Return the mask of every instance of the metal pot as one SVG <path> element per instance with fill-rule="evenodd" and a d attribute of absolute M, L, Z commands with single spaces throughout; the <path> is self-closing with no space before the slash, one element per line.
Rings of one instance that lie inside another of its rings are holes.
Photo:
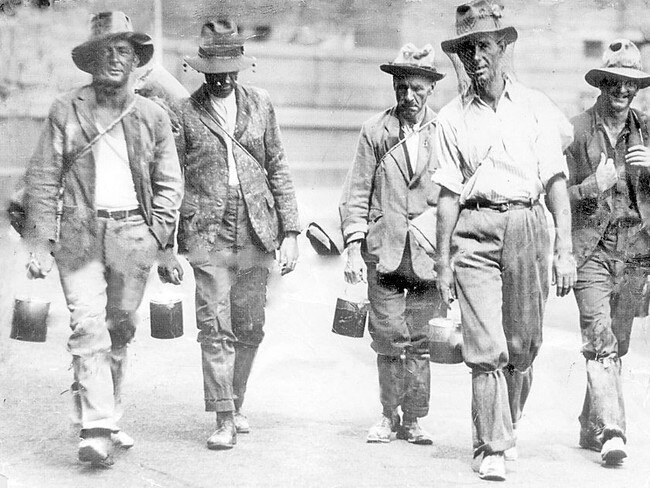
<path fill-rule="evenodd" d="M 50 302 L 42 300 L 30 298 L 15 298 L 14 311 L 10 338 L 23 341 L 36 342 L 46 342 L 47 328 L 46 322 L 49 312 Z"/>
<path fill-rule="evenodd" d="M 449 364 L 455 364 L 463 362 L 462 349 L 462 336 L 460 324 L 448 318 L 438 317 L 429 321 L 430 329 L 429 349 L 430 351 L 430 361 L 438 363 Z"/>
<path fill-rule="evenodd" d="M 151 337 L 161 339 L 171 339 L 183 336 L 183 324 L 182 301 L 181 297 L 162 301 L 150 300 L 150 315 Z"/>
<path fill-rule="evenodd" d="M 336 304 L 335 312 L 333 321 L 332 332 L 344 336 L 356 338 L 361 338 L 364 334 L 368 311 L 368 303 L 365 301 L 360 303 L 347 300 L 343 298 L 338 298 Z"/>

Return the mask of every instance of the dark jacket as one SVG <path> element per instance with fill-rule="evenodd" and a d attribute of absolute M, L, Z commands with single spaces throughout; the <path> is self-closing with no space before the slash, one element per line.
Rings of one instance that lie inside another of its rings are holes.
<path fill-rule="evenodd" d="M 574 142 L 566 149 L 567 162 L 570 174 L 568 183 L 572 214 L 572 230 L 573 250 L 579 267 L 590 257 L 604 233 L 609 223 L 613 209 L 611 188 L 601 193 L 597 186 L 595 173 L 601 158 L 601 153 L 607 154 L 605 137 L 597 128 L 597 104 L 570 120 L 574 127 Z M 650 172 L 646 169 L 627 166 L 626 171 L 633 185 L 637 208 L 646 227 L 650 224 Z M 647 116 L 632 108 L 628 121 L 631 131 L 628 143 L 628 147 L 642 143 L 649 147 Z M 650 235 L 644 230 L 633 239 L 627 252 L 631 258 L 647 255 L 649 251 Z"/>
<path fill-rule="evenodd" d="M 57 195 L 64 172 L 63 206 L 57 247 L 55 253 L 57 261 L 63 260 L 79 268 L 101 243 L 97 242 L 97 226 L 95 204 L 95 163 L 92 149 L 72 161 L 68 158 L 89 143 L 98 132 L 91 110 L 95 103 L 95 92 L 91 86 L 86 86 L 59 96 L 52 105 L 37 147 L 34 152 L 26 173 L 26 196 L 25 200 L 27 215 L 25 238 L 40 240 L 57 240 Z M 167 243 L 174 229 L 182 196 L 182 177 L 168 115 L 156 103 L 134 94 L 135 106 L 121 121 L 125 135 L 131 172 L 138 202 L 147 224 L 161 247 Z"/>
<path fill-rule="evenodd" d="M 239 180 L 252 228 L 266 250 L 271 251 L 277 249 L 286 232 L 300 232 L 300 228 L 295 193 L 273 108 L 267 92 L 261 89 L 237 84 L 235 90 L 237 113 L 234 137 L 259 163 L 252 160 L 236 143 L 232 144 L 234 157 Z M 228 190 L 228 169 L 227 152 L 223 133 L 216 127 L 215 114 L 204 84 L 180 108 L 180 134 L 176 141 L 185 175 L 185 196 L 182 204 L 178 238 L 180 252 L 189 252 L 195 246 L 211 247 L 219 231 L 225 208 L 225 201 Z"/>
<path fill-rule="evenodd" d="M 397 269 L 402 259 L 408 235 L 413 269 L 417 276 L 426 280 L 434 279 L 434 261 L 417 242 L 410 222 L 436 203 L 439 187 L 430 180 L 435 168 L 432 160 L 436 114 L 426 106 L 422 126 L 433 121 L 421 129 L 419 136 L 419 147 L 417 171 L 409 180 L 406 160 L 402 147 L 397 148 L 381 161 L 384 156 L 399 140 L 399 122 L 394 107 L 371 118 L 363 124 L 354 161 L 348 173 L 340 207 L 341 227 L 346 243 L 360 235 L 365 238 L 365 260 L 377 263 L 377 270 L 381 273 L 389 273 Z"/>

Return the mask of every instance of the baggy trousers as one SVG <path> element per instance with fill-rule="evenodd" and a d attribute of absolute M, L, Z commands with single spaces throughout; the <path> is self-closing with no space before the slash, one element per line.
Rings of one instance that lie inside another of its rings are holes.
<path fill-rule="evenodd" d="M 429 319 L 446 313 L 441 304 L 440 295 L 433 281 L 423 281 L 415 275 L 412 268 L 408 239 L 402 260 L 397 270 L 388 274 L 377 273 L 375 264 L 368 261 L 368 296 L 370 304 L 369 331 L 373 340 L 372 347 L 378 354 L 377 362 L 379 378 L 380 396 L 384 414 L 390 417 L 397 407 L 401 406 L 403 413 L 413 418 L 427 416 L 430 396 L 430 372 L 428 350 L 430 332 Z"/>
<path fill-rule="evenodd" d="M 515 208 L 502 212 L 490 209 L 462 208 L 452 238 L 452 246 L 456 285 L 462 318 L 463 354 L 466 364 L 472 369 L 472 410 L 474 455 L 503 451 L 515 445 L 513 430 L 519 420 L 532 383 L 532 364 L 542 343 L 542 325 L 544 308 L 548 293 L 549 240 L 547 222 L 541 204 L 529 208 Z"/>
<path fill-rule="evenodd" d="M 68 349 L 73 357 L 74 382 L 71 389 L 73 395 L 74 419 L 81 424 L 82 430 L 99 429 L 118 431 L 117 422 L 121 416 L 121 395 L 127 358 L 127 346 L 135 334 L 134 314 L 141 303 L 150 269 L 156 256 L 158 243 L 141 216 L 135 215 L 122 220 L 97 218 L 98 232 L 97 240 L 99 244 L 91 259 L 80 265 L 69 259 L 57 259 L 61 283 L 70 313 L 72 333 L 68 341 Z"/>
<path fill-rule="evenodd" d="M 615 234 L 602 239 L 595 252 L 578 270 L 578 278 L 574 291 L 580 314 L 580 322 L 583 346 L 582 352 L 586 360 L 587 385 L 583 409 L 579 419 L 581 427 L 581 444 L 598 449 L 602 443 L 615 436 L 626 438 L 625 412 L 621 378 L 621 359 L 628 351 L 631 330 L 638 304 L 642 299 L 643 287 L 646 281 L 647 269 L 631 266 L 616 257 L 617 238 Z"/>
<path fill-rule="evenodd" d="M 274 253 L 265 251 L 254 236 L 240 188 L 231 186 L 228 194 L 227 205 L 221 226 L 214 245 L 210 251 L 195 250 L 188 255 L 188 260 L 193 269 L 196 283 L 196 319 L 199 330 L 197 341 L 201 344 L 205 411 L 227 412 L 235 410 L 235 400 L 233 392 L 233 376 L 235 361 L 236 347 L 257 348 L 264 338 L 264 331 L 266 292 L 269 269 L 274 259 Z"/>

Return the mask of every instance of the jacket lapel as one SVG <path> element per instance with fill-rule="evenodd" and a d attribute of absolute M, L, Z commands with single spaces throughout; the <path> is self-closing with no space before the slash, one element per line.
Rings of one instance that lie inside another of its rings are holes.
<path fill-rule="evenodd" d="M 88 143 L 98 134 L 98 130 L 95 125 L 91 107 L 94 105 L 95 101 L 94 93 L 91 87 L 86 87 L 80 91 L 80 92 L 73 102 L 73 104 L 78 121 Z"/>
<path fill-rule="evenodd" d="M 225 147 L 225 143 L 223 133 L 223 131 L 217 123 L 218 118 L 210 102 L 206 87 L 204 85 L 192 95 L 194 102 L 198 105 L 197 110 L 200 119 L 204 125 L 220 139 Z"/>
<path fill-rule="evenodd" d="M 416 168 L 416 172 L 409 185 L 412 186 L 421 178 L 424 173 L 428 171 L 431 156 L 432 146 L 431 148 L 432 142 L 431 140 L 433 128 L 435 127 L 435 122 L 431 122 L 435 115 L 428 106 L 425 109 L 425 113 L 422 121 L 422 125 L 429 124 L 420 130 L 418 135 L 419 139 L 418 159 Z"/>
<path fill-rule="evenodd" d="M 395 113 L 395 108 L 389 114 L 384 127 L 385 135 L 385 149 L 386 153 L 390 151 L 390 154 L 387 156 L 385 164 L 396 164 L 407 184 L 409 183 L 410 179 L 408 175 L 409 173 L 407 166 L 407 162 L 404 153 L 403 147 L 394 147 L 399 141 L 399 121 Z"/>
<path fill-rule="evenodd" d="M 141 131 L 141 119 L 139 111 L 133 108 L 122 120 L 123 130 L 125 137 L 130 167 L 133 179 L 137 190 L 139 181 L 142 181 L 142 168 L 143 154 Z"/>
<path fill-rule="evenodd" d="M 234 136 L 236 140 L 241 141 L 243 135 L 251 119 L 250 97 L 242 96 L 242 89 L 238 83 L 235 88 L 235 92 L 237 109 L 236 123 L 235 127 Z"/>

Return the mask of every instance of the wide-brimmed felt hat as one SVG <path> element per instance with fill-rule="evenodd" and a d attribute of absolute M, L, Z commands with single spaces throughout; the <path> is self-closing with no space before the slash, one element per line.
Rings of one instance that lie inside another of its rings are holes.
<path fill-rule="evenodd" d="M 508 44 L 516 41 L 518 37 L 518 33 L 514 27 L 510 26 L 502 27 L 501 20 L 503 8 L 502 4 L 493 0 L 474 0 L 474 1 L 461 5 L 456 8 L 456 32 L 458 37 L 441 42 L 441 46 L 444 52 L 449 53 L 455 53 L 461 44 L 479 35 L 489 33 L 494 33 L 497 37 L 505 40 Z"/>
<path fill-rule="evenodd" d="M 209 21 L 204 24 L 201 31 L 201 38 L 197 55 L 192 57 L 184 57 L 185 62 L 195 70 L 204 73 L 223 73 L 243 71 L 255 65 L 255 58 L 244 55 L 244 43 L 246 39 L 239 34 L 235 23 L 227 19 L 220 19 L 213 21 Z"/>
<path fill-rule="evenodd" d="M 122 12 L 118 11 L 96 13 L 90 20 L 90 26 L 91 34 L 89 40 L 76 47 L 72 51 L 72 60 L 79 69 L 92 74 L 95 59 L 102 45 L 109 41 L 117 39 L 125 39 L 131 43 L 139 59 L 138 67 L 147 64 L 153 56 L 154 48 L 151 37 L 145 33 L 134 32 L 130 18 Z"/>
<path fill-rule="evenodd" d="M 595 87 L 600 87 L 604 79 L 617 79 L 636 81 L 641 89 L 650 86 L 650 75 L 642 70 L 641 61 L 641 53 L 635 44 L 631 41 L 627 39 L 616 39 L 608 46 L 603 55 L 603 67 L 590 70 L 585 76 L 585 80 L 591 85 Z"/>
<path fill-rule="evenodd" d="M 417 75 L 428 77 L 433 81 L 437 81 L 441 79 L 446 75 L 439 73 L 434 66 L 434 50 L 430 44 L 425 45 L 421 50 L 411 43 L 408 43 L 401 48 L 396 58 L 393 62 L 387 63 L 380 65 L 381 70 L 394 76 Z"/>

